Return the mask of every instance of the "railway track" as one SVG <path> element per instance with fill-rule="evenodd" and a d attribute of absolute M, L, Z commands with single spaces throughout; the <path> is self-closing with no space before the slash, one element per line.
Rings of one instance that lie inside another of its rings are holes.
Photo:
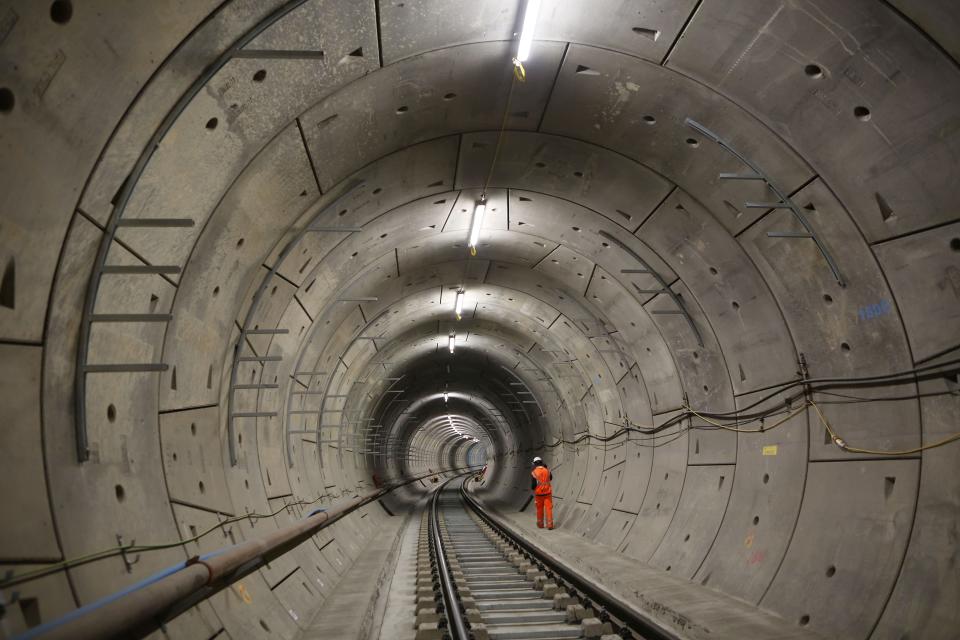
<path fill-rule="evenodd" d="M 661 634 L 638 631 L 644 627 L 643 621 L 637 621 L 605 605 L 561 568 L 500 528 L 462 491 L 463 477 L 446 482 L 436 491 L 422 518 L 418 554 L 417 603 L 417 640 L 478 640 L 598 638 L 609 640 L 624 638 L 659 640 L 667 637 Z"/>

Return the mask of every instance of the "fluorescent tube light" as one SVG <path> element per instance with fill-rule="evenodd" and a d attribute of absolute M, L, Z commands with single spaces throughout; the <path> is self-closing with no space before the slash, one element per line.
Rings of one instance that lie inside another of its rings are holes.
<path fill-rule="evenodd" d="M 479 240 L 479 236 L 486 207 L 486 201 L 485 196 L 482 196 L 475 206 L 468 246 L 475 249 Z"/>
<path fill-rule="evenodd" d="M 538 15 L 541 3 L 541 0 L 527 0 L 520 36 L 516 59 L 521 63 L 526 62 L 529 57 Z"/>

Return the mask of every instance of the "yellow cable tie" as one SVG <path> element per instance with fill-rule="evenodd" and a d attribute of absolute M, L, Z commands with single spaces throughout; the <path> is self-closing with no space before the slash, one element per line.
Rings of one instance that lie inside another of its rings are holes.
<path fill-rule="evenodd" d="M 477 250 L 475 246 L 471 246 L 470 249 L 470 255 L 472 256 L 476 256 L 477 254 Z"/>
<path fill-rule="evenodd" d="M 526 73 L 525 69 L 523 65 L 518 59 L 514 58 L 513 60 L 514 68 L 514 74 L 516 78 L 519 82 L 525 82 L 526 77 Z"/>

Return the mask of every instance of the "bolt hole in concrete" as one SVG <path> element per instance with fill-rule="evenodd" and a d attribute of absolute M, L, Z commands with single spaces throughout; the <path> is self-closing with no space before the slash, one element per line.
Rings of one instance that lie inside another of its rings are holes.
<path fill-rule="evenodd" d="M 685 143 L 691 147 L 695 148 L 699 146 L 699 141 L 693 138 L 687 138 Z"/>
<path fill-rule="evenodd" d="M 253 81 L 259 83 L 264 81 L 266 77 L 267 73 L 265 69 L 257 70 L 253 76 Z"/>
<path fill-rule="evenodd" d="M 754 525 L 757 525 L 759 522 L 759 516 L 754 516 L 753 521 L 752 521 Z"/>
<path fill-rule="evenodd" d="M 409 110 L 407 106 L 401 106 L 396 109 L 396 114 L 401 114 L 405 113 Z"/>
<path fill-rule="evenodd" d="M 643 120 L 646 124 L 650 125 L 654 125 L 656 122 L 656 118 L 653 116 L 649 115 L 645 115 L 644 117 L 643 115 Z"/>
<path fill-rule="evenodd" d="M 859 120 L 863 122 L 869 121 L 871 118 L 871 113 L 869 109 L 863 106 L 858 106 L 854 108 L 854 116 Z"/>
<path fill-rule="evenodd" d="M 718 274 L 718 270 L 716 268 L 712 267 L 710 267 L 709 270 L 712 275 L 716 275 Z"/>
<path fill-rule="evenodd" d="M 735 301 L 733 301 L 732 304 L 733 309 L 738 310 L 740 307 L 739 303 Z"/>
<path fill-rule="evenodd" d="M 762 480 L 763 484 L 767 484 L 768 483 L 770 478 L 769 474 L 765 473 L 763 476 Z"/>
<path fill-rule="evenodd" d="M 57 0 L 51 4 L 50 15 L 52 21 L 58 24 L 65 24 L 71 20 L 73 11 L 72 2 L 69 0 Z"/>
<path fill-rule="evenodd" d="M 849 344 L 845 342 L 842 342 L 840 346 L 842 351 L 847 352 L 848 352 L 852 349 L 851 348 Z"/>
<path fill-rule="evenodd" d="M 833 301 L 833 297 L 828 294 L 823 294 L 823 299 L 827 304 L 831 304 Z"/>
<path fill-rule="evenodd" d="M 956 251 L 960 251 L 960 238 L 952 238 L 950 242 L 950 246 L 951 250 Z"/>
<path fill-rule="evenodd" d="M 826 576 L 828 577 L 832 577 L 836 572 L 836 567 L 831 565 L 831 566 L 827 568 L 826 572 Z"/>
<path fill-rule="evenodd" d="M 8 113 L 13 110 L 15 103 L 15 97 L 13 92 L 9 88 L 3 87 L 0 90 L 0 113 Z"/>
<path fill-rule="evenodd" d="M 260 619 L 259 622 L 260 625 L 265 631 L 270 632 L 270 628 L 264 620 Z"/>
<path fill-rule="evenodd" d="M 689 541 L 690 537 L 690 534 L 686 534 L 684 538 L 684 542 Z"/>
<path fill-rule="evenodd" d="M 216 129 L 218 125 L 218 118 L 214 117 L 208 120 L 205 125 L 206 129 L 211 131 Z"/>
<path fill-rule="evenodd" d="M 115 492 L 116 498 L 118 502 L 123 502 L 125 498 L 125 491 L 122 485 L 118 484 L 115 487 Z"/>
<path fill-rule="evenodd" d="M 192 422 L 190 426 L 191 434 L 195 436 L 197 431 L 196 424 Z"/>
<path fill-rule="evenodd" d="M 219 286 L 215 286 L 213 290 L 213 296 L 215 297 L 219 294 L 220 290 Z"/>
<path fill-rule="evenodd" d="M 375 195 L 376 195 L 382 192 L 382 188 L 378 188 L 380 187 L 376 188 L 371 192 Z"/>
<path fill-rule="evenodd" d="M 116 408 L 113 404 L 110 404 L 107 409 L 107 417 L 108 421 L 112 423 L 115 422 L 117 413 Z"/>
<path fill-rule="evenodd" d="M 810 616 L 808 615 L 804 615 L 799 619 L 799 623 L 801 626 L 805 626 L 810 623 L 809 622 L 810 620 Z"/>
<path fill-rule="evenodd" d="M 241 238 L 237 241 L 236 246 L 238 248 L 242 247 L 245 241 L 244 238 Z"/>
<path fill-rule="evenodd" d="M 807 76 L 816 79 L 822 78 L 823 74 L 821 67 L 815 64 L 807 64 L 804 70 Z"/>
<path fill-rule="evenodd" d="M 539 162 L 535 163 L 535 166 L 539 168 L 545 168 L 546 166 L 546 164 L 542 162 Z"/>
<path fill-rule="evenodd" d="M 205 486 L 203 482 L 201 481 L 199 481 L 198 486 L 200 493 L 203 494 L 205 493 Z"/>
<path fill-rule="evenodd" d="M 452 93 L 448 93 L 443 96 L 443 99 L 448 101 L 454 99 L 458 96 L 456 95 L 458 94 L 450 92 Z"/>

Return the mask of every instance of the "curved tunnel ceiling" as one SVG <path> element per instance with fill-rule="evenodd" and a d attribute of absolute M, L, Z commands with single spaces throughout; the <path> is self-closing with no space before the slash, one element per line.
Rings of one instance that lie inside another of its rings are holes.
<path fill-rule="evenodd" d="M 488 502 L 513 509 L 525 501 L 529 457 L 543 455 L 555 472 L 559 521 L 596 543 L 782 617 L 788 624 L 835 637 L 947 637 L 958 616 L 947 604 L 960 590 L 941 531 L 956 527 L 960 500 L 957 444 L 925 449 L 958 430 L 954 365 L 960 345 L 960 232 L 953 187 L 960 150 L 960 13 L 947 2 L 544 1 L 522 82 L 511 64 L 522 1 L 392 1 L 198 2 L 97 8 L 60 2 L 53 13 L 36 3 L 15 3 L 0 23 L 0 138 L 3 142 L 0 316 L 5 397 L 20 426 L 6 468 L 31 488 L 6 506 L 32 515 L 3 532 L 4 563 L 51 562 L 130 540 L 169 540 L 209 525 L 214 514 L 270 513 L 289 501 L 339 498 L 386 480 L 489 462 Z M 130 572 L 90 564 L 28 585 L 51 616 L 128 584 Z M 245 629 L 241 615 L 215 607 L 181 616 L 182 629 Z M 267 588 L 260 612 L 291 637 L 296 625 L 277 615 L 288 603 Z M 483 196 L 487 207 L 475 256 L 467 247 L 475 206 Z M 146 556 L 133 575 L 169 564 L 174 552 Z M 920 607 L 910 594 L 931 584 L 944 595 Z M 300 569 L 323 584 L 324 567 L 303 556 Z M 360 539 L 379 515 L 343 524 Z M 347 542 L 338 553 L 355 558 L 361 547 Z M 844 578 L 823 583 L 827 565 Z M 281 568 L 264 572 L 275 587 Z"/>

